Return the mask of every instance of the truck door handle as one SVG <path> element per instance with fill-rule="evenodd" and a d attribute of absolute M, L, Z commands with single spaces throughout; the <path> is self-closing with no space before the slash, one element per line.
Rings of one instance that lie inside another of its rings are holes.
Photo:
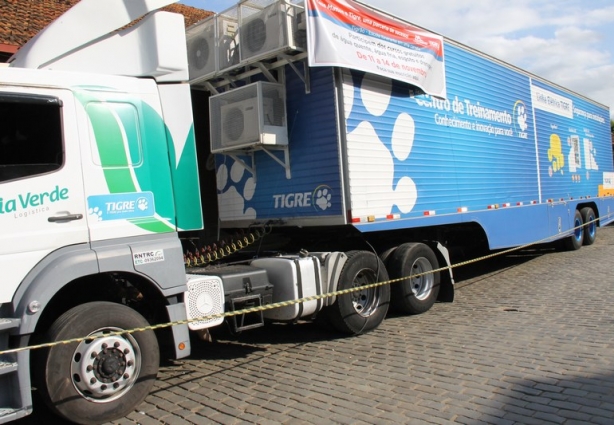
<path fill-rule="evenodd" d="M 79 220 L 83 218 L 83 214 L 67 214 L 69 215 L 55 216 L 49 217 L 48 220 L 50 222 L 61 222 Z"/>

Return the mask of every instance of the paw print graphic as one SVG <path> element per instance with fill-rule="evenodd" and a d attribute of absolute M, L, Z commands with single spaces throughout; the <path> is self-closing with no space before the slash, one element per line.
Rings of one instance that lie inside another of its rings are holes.
<path fill-rule="evenodd" d="M 89 208 L 88 211 L 88 217 L 91 222 L 98 222 L 103 220 L 102 217 L 102 211 L 98 208 L 100 207 L 95 207 L 93 208 Z"/>
<path fill-rule="evenodd" d="M 146 198 L 138 198 L 137 201 L 137 207 L 140 211 L 144 211 L 148 209 L 148 203 Z"/>
<path fill-rule="evenodd" d="M 514 110 L 515 122 L 516 129 L 521 132 L 525 132 L 528 128 L 528 115 L 527 110 L 525 104 L 521 100 L 517 100 L 514 105 L 513 110 Z"/>
<path fill-rule="evenodd" d="M 254 177 L 246 173 L 244 168 L 239 162 L 235 162 L 229 167 L 224 163 L 219 166 L 216 173 L 216 178 L 218 193 L 218 199 L 220 215 L 220 219 L 228 220 L 233 219 L 255 219 L 257 215 L 256 210 L 250 206 L 246 206 L 247 202 L 251 201 L 254 195 L 256 187 L 256 181 Z"/>
<path fill-rule="evenodd" d="M 415 138 L 416 125 L 412 116 L 395 105 L 396 100 L 392 98 L 393 88 L 392 79 L 374 89 L 367 80 L 363 80 L 356 92 L 352 108 L 349 113 L 350 121 L 358 124 L 348 132 L 347 139 L 349 145 L 360 146 L 361 150 L 368 151 L 369 155 L 352 156 L 349 169 L 349 179 L 357 184 L 357 192 L 369 193 L 369 196 L 357 198 L 352 202 L 352 217 L 366 216 L 385 217 L 392 212 L 411 213 L 418 200 L 418 194 L 415 183 L 411 177 L 402 175 L 406 171 L 400 171 L 397 167 L 404 164 L 410 158 Z M 378 180 L 377 193 L 371 190 L 364 175 L 376 175 Z M 381 137 L 385 134 L 386 138 Z"/>
<path fill-rule="evenodd" d="M 526 131 L 528 127 L 527 120 L 527 116 L 526 112 L 525 107 L 524 105 L 519 105 L 518 110 L 518 117 L 517 119 L 519 127 L 520 127 L 521 131 Z"/>
<path fill-rule="evenodd" d="M 315 204 L 323 211 L 324 211 L 332 206 L 331 202 L 332 196 L 328 188 L 324 188 L 320 189 L 317 189 L 315 197 Z"/>

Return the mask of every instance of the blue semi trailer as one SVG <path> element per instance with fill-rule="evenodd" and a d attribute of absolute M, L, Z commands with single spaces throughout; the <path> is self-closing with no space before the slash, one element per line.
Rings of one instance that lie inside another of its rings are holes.
<path fill-rule="evenodd" d="M 293 56 L 283 55 L 267 62 L 266 72 L 254 74 L 262 65 L 253 64 L 243 73 L 245 86 L 229 90 L 232 79 L 215 72 L 203 77 L 191 74 L 193 87 L 210 88 L 208 131 L 199 146 L 211 146 L 215 154 L 216 190 L 221 228 L 229 228 L 271 224 L 297 248 L 302 244 L 324 250 L 375 249 L 395 279 L 406 275 L 411 270 L 430 270 L 450 262 L 450 252 L 462 252 L 473 246 L 492 250 L 558 240 L 570 250 L 595 242 L 597 228 L 612 222 L 614 176 L 608 107 L 448 38 L 441 37 L 356 2 L 340 1 L 307 1 L 306 12 L 297 12 L 285 43 L 293 46 Z M 266 101 L 260 103 L 265 117 L 283 114 L 273 119 L 285 128 L 282 140 L 271 131 L 248 148 L 233 149 L 233 141 L 222 137 L 232 121 L 227 113 L 233 104 L 242 108 L 259 95 Z M 400 308 L 411 313 L 427 309 L 437 296 L 428 278 L 412 287 L 426 301 Z M 413 43 L 404 38 L 387 41 L 377 29 L 399 34 L 400 28 L 420 32 Z M 395 78 L 395 72 L 411 60 L 424 66 L 412 75 Z M 434 276 L 446 297 L 451 295 L 449 272 Z M 300 29 L 306 21 L 308 47 L 298 45 Z M 228 28 L 229 13 L 218 14 L 218 27 Z M 334 39 L 328 52 L 322 40 L 329 36 Z M 282 79 L 270 79 L 271 69 L 278 69 Z M 282 99 L 286 109 L 275 108 L 276 99 Z M 428 84 L 438 74 L 443 83 Z M 346 60 L 340 50 L 359 59 Z M 340 40 L 341 49 L 334 51 L 334 42 Z M 393 302 L 412 294 L 403 292 Z M 325 66 L 336 60 L 341 66 Z M 317 62 L 320 56 L 326 56 L 323 64 Z M 377 67 L 363 66 L 365 60 Z"/>

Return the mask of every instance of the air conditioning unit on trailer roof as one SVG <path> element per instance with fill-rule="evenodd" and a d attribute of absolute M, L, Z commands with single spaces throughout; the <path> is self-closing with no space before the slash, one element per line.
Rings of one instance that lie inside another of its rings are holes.
<path fill-rule="evenodd" d="M 217 15 L 217 34 L 218 56 L 218 63 L 220 71 L 232 68 L 239 64 L 240 59 L 239 48 L 239 37 L 238 33 L 239 27 L 239 7 L 235 5 Z"/>
<path fill-rule="evenodd" d="M 272 56 L 281 51 L 290 49 L 301 50 L 306 48 L 305 26 L 300 23 L 304 16 L 304 8 L 287 2 L 283 0 L 278 0 L 264 7 L 250 1 L 240 4 L 240 15 L 239 44 L 242 62 L 262 59 Z"/>
<path fill-rule="evenodd" d="M 212 153 L 220 153 L 249 148 L 261 147 L 284 146 L 288 144 L 286 122 L 284 86 L 280 84 L 265 82 L 258 82 L 226 92 L 210 97 L 211 149 Z"/>
<path fill-rule="evenodd" d="M 216 37 L 217 33 L 216 26 L 216 17 L 212 16 L 188 28 L 187 33 L 187 45 L 189 69 L 189 78 L 190 82 L 194 81 L 198 79 L 203 79 L 216 73 L 218 69 L 216 48 L 217 49 Z"/>

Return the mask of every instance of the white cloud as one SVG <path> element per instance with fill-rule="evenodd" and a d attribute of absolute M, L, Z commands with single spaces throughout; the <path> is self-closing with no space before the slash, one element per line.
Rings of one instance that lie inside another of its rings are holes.
<path fill-rule="evenodd" d="M 613 73 L 614 67 L 611 53 L 602 47 L 600 34 L 594 31 L 575 27 L 566 27 L 555 31 L 552 38 L 529 36 L 514 39 L 503 36 L 481 39 L 476 42 L 476 47 L 517 66 L 528 70 L 540 76 L 600 102 L 609 105 L 611 109 L 614 105 L 614 97 L 610 96 L 614 89 Z"/>
<path fill-rule="evenodd" d="M 364 0 L 372 5 L 409 21 L 484 52 L 593 99 L 609 106 L 611 115 L 614 116 L 614 33 L 611 29 L 614 23 L 614 8 L 609 0 L 595 0 L 590 2 L 571 0 L 564 3 L 526 0 L 477 2 L 473 0 L 432 0 L 428 3 L 416 0 Z"/>

